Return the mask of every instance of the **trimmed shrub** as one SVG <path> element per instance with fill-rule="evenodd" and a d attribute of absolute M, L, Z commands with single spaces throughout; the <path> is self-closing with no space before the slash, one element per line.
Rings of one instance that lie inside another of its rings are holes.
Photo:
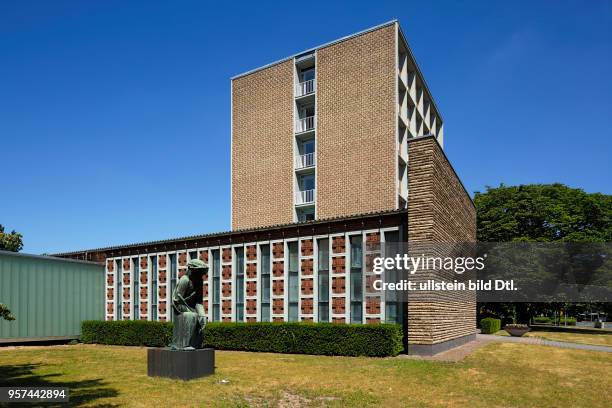
<path fill-rule="evenodd" d="M 490 334 L 495 333 L 501 329 L 501 323 L 500 319 L 489 318 L 485 318 L 480 321 L 481 331 L 482 334 Z"/>
<path fill-rule="evenodd" d="M 122 321 L 83 321 L 81 327 L 81 341 L 84 343 L 94 343 L 112 345 L 143 346 L 160 347 L 165 347 L 170 343 L 172 336 L 172 323 L 138 320 L 126 320 Z"/>
<path fill-rule="evenodd" d="M 562 317 L 560 318 L 559 319 L 559 323 L 557 323 L 561 326 L 567 325 L 570 326 L 575 326 L 576 324 L 576 319 L 572 317 Z"/>
<path fill-rule="evenodd" d="M 266 322 L 250 323 L 230 323 L 215 322 L 206 324 L 204 346 L 222 350 L 234 350 L 321 355 L 365 356 L 395 356 L 403 350 L 401 326 L 393 324 L 364 325 L 319 323 L 270 323 Z M 82 326 L 81 342 L 88 343 L 164 347 L 170 343 L 172 335 L 172 323 L 144 321 L 83 321 Z"/>
<path fill-rule="evenodd" d="M 257 323 L 210 323 L 206 328 L 204 342 L 206 346 L 218 349 L 286 353 L 322 355 L 366 356 L 395 356 L 403 350 L 401 326 L 393 324 L 364 325 L 358 324 L 304 323 L 275 323 L 259 322 Z"/>
<path fill-rule="evenodd" d="M 549 317 L 543 316 L 533 317 L 533 323 L 536 324 L 552 324 L 552 319 Z"/>

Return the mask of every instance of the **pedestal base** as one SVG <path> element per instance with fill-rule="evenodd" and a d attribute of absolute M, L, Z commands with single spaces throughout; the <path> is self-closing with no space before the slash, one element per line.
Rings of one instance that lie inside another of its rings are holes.
<path fill-rule="evenodd" d="M 147 353 L 148 363 L 148 376 L 166 377 L 187 380 L 198 378 L 214 374 L 215 355 L 214 350 L 210 348 L 200 349 L 190 351 L 174 350 L 167 348 L 150 348 Z"/>

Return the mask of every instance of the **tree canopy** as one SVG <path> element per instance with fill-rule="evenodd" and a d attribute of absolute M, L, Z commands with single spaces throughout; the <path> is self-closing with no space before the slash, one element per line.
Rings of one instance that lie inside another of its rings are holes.
<path fill-rule="evenodd" d="M 559 240 L 569 242 L 612 242 L 612 196 L 598 193 L 588 194 L 581 189 L 571 188 L 562 184 L 537 184 L 513 186 L 504 186 L 503 184 L 496 188 L 488 187 L 484 193 L 476 192 L 474 200 L 477 210 L 477 240 L 483 242 L 534 241 L 547 242 Z"/>
<path fill-rule="evenodd" d="M 0 223 L 0 250 L 10 251 L 15 252 L 19 252 L 23 247 L 22 234 L 18 233 L 14 230 L 10 233 L 6 233 L 4 228 Z"/>

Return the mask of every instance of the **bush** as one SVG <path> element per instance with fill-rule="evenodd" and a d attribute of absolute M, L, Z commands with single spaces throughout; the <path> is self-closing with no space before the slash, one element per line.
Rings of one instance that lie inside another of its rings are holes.
<path fill-rule="evenodd" d="M 495 333 L 501 329 L 501 323 L 500 319 L 489 318 L 485 318 L 480 321 L 481 331 L 482 334 L 490 334 Z"/>
<path fill-rule="evenodd" d="M 549 317 L 543 316 L 533 317 L 533 323 L 536 324 L 552 324 L 552 319 Z"/>
<path fill-rule="evenodd" d="M 323 355 L 366 356 L 395 356 L 403 350 L 401 326 L 393 324 L 363 325 L 319 323 L 269 323 L 265 322 L 251 323 L 227 323 L 216 322 L 207 324 L 205 331 L 204 345 L 215 349 Z M 86 343 L 164 347 L 170 343 L 172 335 L 172 323 L 143 321 L 85 321 L 82 325 L 81 340 Z"/>
<path fill-rule="evenodd" d="M 126 319 L 125 321 L 83 321 L 81 328 L 81 341 L 84 343 L 94 343 L 112 345 L 142 346 L 161 347 L 165 347 L 170 343 L 172 336 L 172 323 L 138 320 L 131 321 Z"/>
<path fill-rule="evenodd" d="M 355 324 L 305 323 L 210 323 L 206 329 L 204 342 L 206 346 L 219 349 L 322 355 L 367 356 L 395 356 L 403 350 L 402 341 L 402 331 L 399 325 L 389 324 L 367 325 Z"/>
<path fill-rule="evenodd" d="M 576 319 L 571 317 L 562 317 L 560 318 L 559 319 L 559 323 L 557 323 L 561 326 L 566 325 L 571 326 L 575 326 L 576 324 Z"/>

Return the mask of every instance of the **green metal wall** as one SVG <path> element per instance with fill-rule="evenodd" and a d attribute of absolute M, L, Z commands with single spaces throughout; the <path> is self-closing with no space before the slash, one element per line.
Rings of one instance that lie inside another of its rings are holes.
<path fill-rule="evenodd" d="M 80 335 L 80 323 L 84 320 L 104 320 L 104 265 L 44 256 L 37 256 L 0 251 L 0 303 L 6 304 L 16 319 L 15 321 L 0 320 L 0 342 L 37 340 L 42 339 L 76 337 Z"/>

